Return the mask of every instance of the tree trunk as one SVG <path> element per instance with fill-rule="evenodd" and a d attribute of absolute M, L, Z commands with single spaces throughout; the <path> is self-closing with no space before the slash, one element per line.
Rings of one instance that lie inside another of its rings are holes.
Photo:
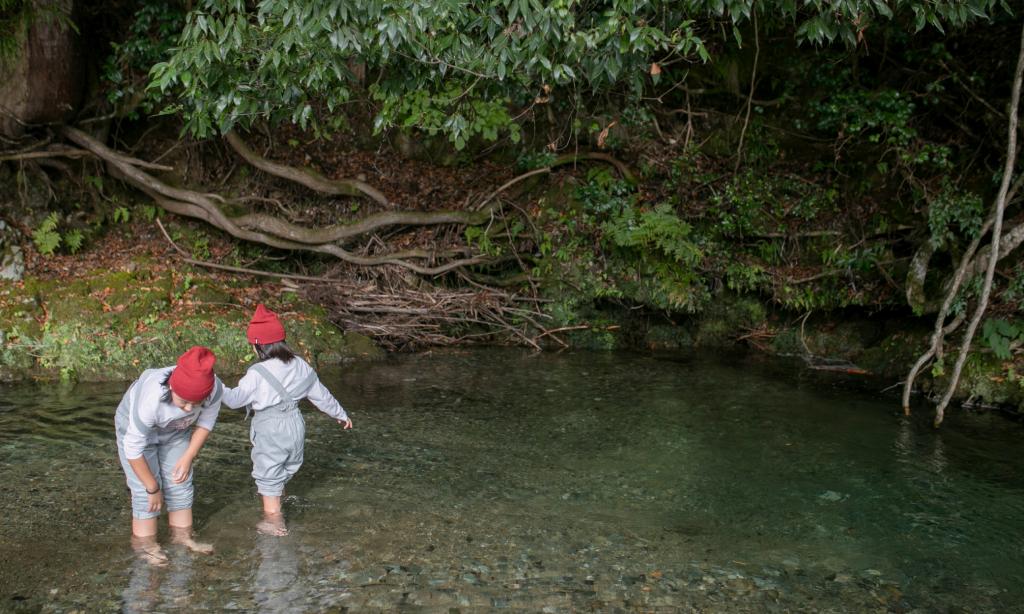
<path fill-rule="evenodd" d="M 65 121 L 80 104 L 84 85 L 82 61 L 83 55 L 78 47 L 76 35 L 70 26 L 56 15 L 70 16 L 73 8 L 73 0 L 35 0 L 28 10 L 33 12 L 32 22 L 23 36 L 17 56 L 9 59 L 0 66 L 0 135 L 15 137 L 23 133 L 28 124 Z"/>

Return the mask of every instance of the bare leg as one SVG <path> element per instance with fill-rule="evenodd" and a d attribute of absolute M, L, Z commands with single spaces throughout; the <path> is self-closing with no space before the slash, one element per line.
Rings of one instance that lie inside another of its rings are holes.
<path fill-rule="evenodd" d="M 274 536 L 282 536 L 287 535 L 288 531 L 283 516 L 281 504 L 282 496 L 274 496 L 262 495 L 264 516 L 262 520 L 256 526 L 257 531 L 263 534 Z"/>
<path fill-rule="evenodd" d="M 132 518 L 132 525 L 131 546 L 136 556 L 151 565 L 167 565 L 167 555 L 164 554 L 164 550 L 157 541 L 157 518 L 148 518 L 143 520 L 136 518 Z M 149 534 L 139 534 L 136 530 L 136 524 L 140 525 L 139 529 L 144 532 L 152 523 L 153 527 L 153 532 Z"/>
<path fill-rule="evenodd" d="M 213 548 L 212 544 L 202 543 L 197 542 L 193 539 L 192 530 L 192 510 L 190 508 L 182 510 L 178 510 L 169 512 L 169 522 L 171 533 L 171 539 L 173 543 L 180 544 L 185 546 L 194 552 L 205 554 L 209 554 L 213 552 Z"/>
<path fill-rule="evenodd" d="M 157 533 L 157 518 L 151 518 L 141 519 L 132 517 L 132 536 L 143 538 L 146 537 L 155 537 Z"/>

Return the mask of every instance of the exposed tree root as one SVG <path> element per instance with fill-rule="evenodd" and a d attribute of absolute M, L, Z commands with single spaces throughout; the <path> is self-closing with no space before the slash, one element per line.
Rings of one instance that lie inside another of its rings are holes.
<path fill-rule="evenodd" d="M 364 266 L 395 264 L 424 275 L 439 275 L 457 268 L 488 262 L 489 258 L 484 255 L 458 259 L 432 266 L 411 262 L 410 258 L 432 261 L 450 254 L 439 253 L 422 250 L 412 250 L 377 256 L 360 256 L 331 243 L 311 244 L 276 237 L 261 227 L 257 230 L 244 229 L 235 220 L 224 213 L 213 197 L 195 191 L 172 187 L 140 170 L 128 160 L 78 129 L 65 126 L 64 133 L 68 139 L 87 149 L 113 166 L 126 181 L 148 194 L 163 208 L 174 213 L 203 220 L 236 238 L 283 249 L 315 252 L 330 255 L 349 263 Z"/>
<path fill-rule="evenodd" d="M 918 373 L 933 356 L 942 357 L 943 338 L 947 332 L 945 319 L 961 285 L 977 267 L 974 263 L 986 257 L 985 279 L 974 312 L 962 340 L 947 388 L 935 410 L 934 426 L 938 427 L 944 419 L 945 410 L 954 394 L 976 330 L 988 305 L 996 267 L 1003 245 L 1016 247 L 1024 237 L 1024 230 L 1020 233 L 1021 238 L 1014 243 L 1002 234 L 1002 222 L 1007 202 L 1012 199 L 1010 183 L 1016 164 L 1017 149 L 1018 113 L 1021 85 L 1024 78 L 1024 29 L 1022 29 L 1019 55 L 1014 75 L 1008 120 L 1008 138 L 1001 184 L 990 215 L 992 239 L 986 253 L 975 258 L 974 253 L 988 229 L 989 221 L 964 255 L 946 295 L 936 321 L 930 347 L 917 361 L 906 379 L 903 397 L 904 412 L 909 413 L 909 394 Z M 926 258 L 919 273 L 922 287 L 927 265 Z M 947 327 L 952 330 L 963 320 L 964 316 L 960 316 Z M 1019 183 L 1014 185 L 1014 192 L 1019 187 Z"/>
<path fill-rule="evenodd" d="M 1002 240 L 1002 222 L 1011 180 L 1016 166 L 1018 126 L 1018 111 L 1021 87 L 1024 76 L 1024 29 L 1022 29 L 1019 55 L 1014 77 L 1008 122 L 1008 140 L 1002 180 L 995 204 L 995 220 L 993 224 L 992 239 L 984 283 L 973 315 L 962 340 L 958 356 L 951 375 L 948 387 L 936 409 L 933 426 L 938 427 L 944 419 L 944 412 L 958 385 L 960 375 L 977 328 L 988 305 Z"/>
<path fill-rule="evenodd" d="M 268 160 L 254 153 L 235 132 L 228 132 L 224 137 L 228 144 L 251 165 L 269 174 L 301 184 L 315 191 L 331 195 L 366 196 L 371 198 L 383 206 L 390 207 L 391 203 L 383 193 L 362 181 L 351 179 L 332 180 L 325 177 L 308 169 L 299 169 Z"/>
<path fill-rule="evenodd" d="M 451 234 L 439 241 L 452 247 L 431 249 L 413 248 L 392 251 L 377 234 L 383 230 L 422 226 L 464 226 L 489 224 L 492 233 L 508 227 L 501 219 L 502 194 L 530 177 L 549 174 L 558 167 L 583 161 L 597 161 L 613 165 L 625 180 L 636 181 L 629 167 L 608 154 L 595 152 L 561 156 L 546 167 L 530 171 L 510 179 L 466 210 L 420 212 L 391 210 L 374 213 L 354 222 L 311 229 L 265 213 L 230 214 L 241 205 L 214 194 L 173 186 L 143 169 L 173 170 L 173 168 L 140 160 L 116 151 L 80 129 L 65 126 L 61 135 L 81 149 L 54 145 L 9 153 L 15 157 L 43 160 L 54 157 L 96 157 L 107 164 L 110 173 L 151 197 L 164 211 L 204 221 L 235 238 L 276 248 L 325 254 L 349 264 L 367 268 L 360 276 L 372 280 L 358 287 L 327 277 L 279 274 L 198 260 L 164 235 L 185 263 L 239 274 L 269 276 L 309 283 L 304 290 L 332 312 L 335 322 L 350 330 L 366 333 L 390 348 L 467 343 L 484 338 L 509 340 L 538 349 L 545 338 L 566 345 L 556 334 L 569 329 L 548 329 L 541 323 L 546 316 L 539 308 L 542 300 L 497 288 L 498 282 L 512 280 L 521 284 L 530 280 L 522 271 L 530 257 L 515 253 L 516 237 L 500 235 L 513 245 L 513 256 L 495 257 L 476 253 Z M 225 140 L 249 163 L 274 176 L 290 180 L 323 194 L 365 196 L 392 209 L 395 205 L 374 188 L 360 181 L 327 179 L 315 173 L 272 162 L 254 153 L 236 134 L 228 134 Z M 404 269 L 425 277 L 455 272 L 469 288 L 443 288 L 419 282 L 399 270 Z M 471 267 L 479 265 L 504 266 L 502 278 Z M 357 241 L 365 246 L 355 251 L 342 246 Z"/>

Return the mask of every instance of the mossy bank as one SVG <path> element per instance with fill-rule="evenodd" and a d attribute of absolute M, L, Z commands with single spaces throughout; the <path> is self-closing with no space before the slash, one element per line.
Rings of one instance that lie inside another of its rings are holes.
<path fill-rule="evenodd" d="M 314 365 L 336 364 L 347 360 L 378 358 L 382 353 L 370 340 L 358 334 L 342 333 L 328 320 L 322 308 L 304 301 L 297 293 L 284 290 L 277 283 L 251 284 L 204 274 L 154 266 L 144 261 L 132 261 L 117 271 L 98 270 L 85 274 L 48 279 L 26 277 L 23 281 L 0 281 L 0 379 L 8 381 L 27 379 L 67 379 L 84 381 L 129 380 L 146 368 L 173 364 L 182 351 L 193 345 L 208 345 L 217 355 L 217 372 L 224 374 L 242 373 L 255 357 L 243 334 L 254 305 L 262 300 L 284 316 L 290 345 Z"/>

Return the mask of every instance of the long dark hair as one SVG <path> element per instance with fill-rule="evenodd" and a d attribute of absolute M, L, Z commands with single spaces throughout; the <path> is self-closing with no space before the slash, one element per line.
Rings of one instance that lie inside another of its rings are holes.
<path fill-rule="evenodd" d="M 253 344 L 260 362 L 274 358 L 278 359 L 287 364 L 295 358 L 295 354 L 291 348 L 283 341 L 273 342 L 275 343 L 263 344 Z"/>

